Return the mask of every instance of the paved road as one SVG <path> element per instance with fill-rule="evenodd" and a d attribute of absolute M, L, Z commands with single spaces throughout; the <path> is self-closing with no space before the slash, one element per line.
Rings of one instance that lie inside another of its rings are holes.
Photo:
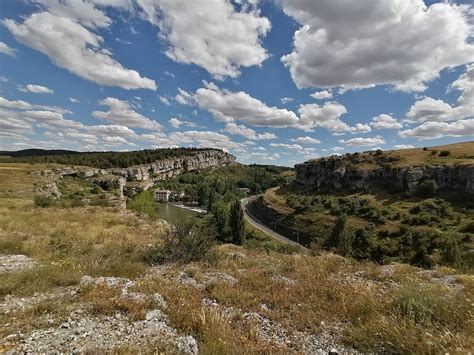
<path fill-rule="evenodd" d="M 242 208 L 243 210 L 245 219 L 252 225 L 256 228 L 260 230 L 273 238 L 283 243 L 291 245 L 298 246 L 306 250 L 306 248 L 300 244 L 293 241 L 285 237 L 269 228 L 262 223 L 256 218 L 248 211 L 248 203 L 254 200 L 260 196 L 252 196 L 250 197 L 241 199 Z"/>

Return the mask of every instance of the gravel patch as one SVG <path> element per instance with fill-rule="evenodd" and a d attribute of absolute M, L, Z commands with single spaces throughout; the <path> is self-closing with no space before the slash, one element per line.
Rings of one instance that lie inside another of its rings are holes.
<path fill-rule="evenodd" d="M 257 337 L 263 341 L 276 346 L 286 352 L 308 353 L 313 354 L 318 353 L 355 353 L 355 350 L 345 347 L 338 343 L 338 335 L 343 330 L 337 324 L 323 329 L 320 334 L 315 334 L 287 329 L 280 324 L 271 320 L 256 312 L 244 312 L 240 310 L 218 304 L 216 301 L 207 298 L 202 301 L 205 306 L 223 313 L 223 315 L 229 318 L 236 316 L 243 320 L 246 323 L 255 327 Z"/>
<path fill-rule="evenodd" d="M 32 259 L 24 255 L 18 254 L 20 255 L 0 255 L 0 273 L 5 272 L 16 271 L 28 269 L 34 267 L 38 265 L 38 263 Z"/>
<path fill-rule="evenodd" d="M 197 354 L 198 348 L 196 340 L 191 336 L 180 336 L 175 329 L 168 325 L 166 315 L 160 310 L 150 310 L 146 315 L 145 320 L 134 322 L 120 313 L 110 316 L 92 317 L 80 309 L 71 313 L 67 321 L 58 326 L 45 329 L 36 329 L 27 336 L 21 334 L 11 334 L 3 340 L 13 345 L 12 352 L 39 353 L 59 353 L 66 352 L 71 353 L 93 351 L 107 352 L 122 347 L 141 349 L 148 348 L 169 349 L 174 352 L 186 354 Z"/>

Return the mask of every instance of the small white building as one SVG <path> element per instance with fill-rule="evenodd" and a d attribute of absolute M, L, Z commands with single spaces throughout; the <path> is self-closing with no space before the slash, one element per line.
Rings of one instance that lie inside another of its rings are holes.
<path fill-rule="evenodd" d="M 154 195 L 154 197 L 155 201 L 160 202 L 168 202 L 172 191 L 168 190 L 155 190 Z"/>

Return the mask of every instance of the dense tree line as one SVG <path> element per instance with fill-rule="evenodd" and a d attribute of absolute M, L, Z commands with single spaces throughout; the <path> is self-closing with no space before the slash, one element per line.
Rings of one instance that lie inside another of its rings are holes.
<path fill-rule="evenodd" d="M 168 159 L 173 158 L 192 155 L 197 152 L 210 149 L 198 148 L 166 148 L 162 149 L 148 149 L 136 151 L 122 152 L 71 152 L 71 154 L 53 155 L 41 155 L 12 157 L 11 162 L 41 163 L 54 163 L 68 165 L 81 165 L 99 168 L 109 168 L 118 167 L 122 168 L 142 164 L 148 164 L 158 160 Z"/>

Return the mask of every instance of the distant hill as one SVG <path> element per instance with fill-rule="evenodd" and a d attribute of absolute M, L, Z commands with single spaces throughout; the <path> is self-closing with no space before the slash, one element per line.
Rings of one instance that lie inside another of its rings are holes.
<path fill-rule="evenodd" d="M 76 154 L 83 154 L 83 152 L 80 152 L 68 150 L 56 150 L 34 149 L 23 149 L 25 150 L 11 151 L 0 151 L 0 156 L 21 157 L 25 157 L 46 156 L 65 155 Z"/>

